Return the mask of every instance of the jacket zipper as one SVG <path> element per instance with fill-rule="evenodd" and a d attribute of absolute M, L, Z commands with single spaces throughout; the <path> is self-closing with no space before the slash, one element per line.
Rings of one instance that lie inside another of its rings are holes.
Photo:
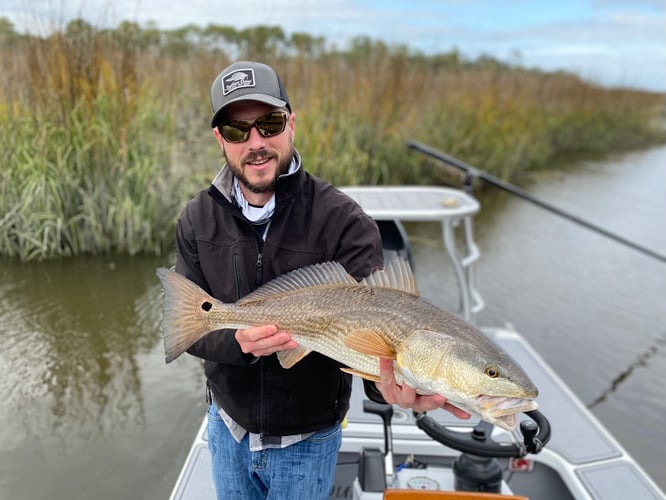
<path fill-rule="evenodd" d="M 259 432 L 262 439 L 263 439 L 265 416 L 265 394 L 264 390 L 265 386 L 265 377 L 266 373 L 265 368 L 265 362 L 264 358 L 260 358 L 260 379 L 261 383 L 259 385 L 259 409 L 258 407 Z M 263 239 L 259 236 L 257 239 L 257 258 L 255 264 L 256 271 L 255 278 L 255 284 L 258 288 L 263 282 Z"/>
<path fill-rule="evenodd" d="M 233 261 L 233 266 L 234 280 L 235 288 L 236 300 L 240 300 L 241 296 L 241 289 L 240 276 L 238 268 L 238 254 L 234 252 Z"/>
<path fill-rule="evenodd" d="M 256 264 L 255 265 L 256 269 L 255 284 L 257 287 L 262 284 L 263 270 L 263 255 L 261 247 L 257 256 Z"/>

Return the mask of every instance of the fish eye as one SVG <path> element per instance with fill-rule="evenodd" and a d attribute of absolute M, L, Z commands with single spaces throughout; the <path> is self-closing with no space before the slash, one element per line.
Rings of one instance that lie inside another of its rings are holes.
<path fill-rule="evenodd" d="M 499 375 L 499 370 L 494 367 L 495 366 L 490 365 L 485 368 L 485 374 L 491 378 L 497 378 Z"/>
<path fill-rule="evenodd" d="M 207 312 L 211 310 L 212 306 L 212 303 L 208 301 L 204 301 L 201 305 L 201 309 Z"/>

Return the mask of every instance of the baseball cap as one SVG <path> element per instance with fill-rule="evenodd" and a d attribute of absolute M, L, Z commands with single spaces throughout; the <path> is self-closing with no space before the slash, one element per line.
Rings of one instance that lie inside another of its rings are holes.
<path fill-rule="evenodd" d="M 246 100 L 259 101 L 277 107 L 285 107 L 291 111 L 288 97 L 283 83 L 276 72 L 269 66 L 258 62 L 240 61 L 232 64 L 222 71 L 214 80 L 211 90 L 211 98 L 213 117 L 211 121 L 211 127 L 215 127 L 222 116 L 224 108 L 234 102 Z"/>

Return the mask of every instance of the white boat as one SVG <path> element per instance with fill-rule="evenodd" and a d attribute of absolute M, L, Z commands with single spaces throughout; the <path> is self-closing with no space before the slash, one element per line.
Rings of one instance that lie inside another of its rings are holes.
<path fill-rule="evenodd" d="M 411 498 L 426 490 L 437 490 L 440 498 L 524 498 L 543 500 L 645 500 L 666 498 L 657 485 L 518 332 L 509 327 L 481 326 L 481 330 L 515 358 L 530 376 L 539 389 L 539 411 L 548 418 L 535 426 L 539 437 L 550 422 L 550 438 L 546 446 L 526 449 L 523 443 L 528 441 L 517 430 L 512 433 L 478 424 L 478 420 L 463 421 L 442 410 L 428 413 L 427 420 L 469 439 L 473 433 L 491 431 L 483 445 L 491 438 L 505 449 L 516 450 L 516 457 L 494 457 L 473 464 L 483 463 L 482 468 L 499 467 L 501 475 L 494 494 L 489 494 L 488 481 L 478 481 L 479 471 L 471 470 L 477 493 L 462 493 L 455 488 L 469 487 L 468 466 L 463 471 L 462 458 L 471 456 L 474 461 L 479 455 L 458 450 L 430 437 L 417 424 L 417 416 L 410 411 L 393 406 L 389 427 L 384 426 L 380 416 L 363 411 L 365 396 L 361 381 L 355 378 L 350 411 L 346 418 L 332 499 L 375 500 L 403 494 L 402 498 Z M 457 279 L 460 299 L 460 316 L 474 322 L 474 317 L 485 305 L 475 286 L 475 264 L 480 255 L 474 242 L 473 217 L 480 209 L 478 201 L 461 190 L 443 187 L 398 186 L 394 187 L 352 187 L 342 189 L 358 201 L 367 213 L 378 221 L 384 238 L 385 252 L 410 252 L 400 221 L 432 221 L 441 223 L 444 245 Z M 171 496 L 172 500 L 215 500 L 215 494 L 210 474 L 210 459 L 206 438 L 206 420 L 199 429 Z"/>

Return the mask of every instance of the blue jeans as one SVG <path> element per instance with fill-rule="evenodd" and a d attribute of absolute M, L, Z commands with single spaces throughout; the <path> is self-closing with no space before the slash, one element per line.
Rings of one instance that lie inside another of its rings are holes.
<path fill-rule="evenodd" d="M 211 454 L 213 479 L 219 500 L 286 499 L 324 500 L 330 497 L 335 474 L 335 467 L 342 436 L 340 425 L 317 432 L 307 439 L 284 448 L 275 448 L 254 452 L 249 451 L 249 437 L 247 433 L 239 445 L 236 441 L 212 404 L 208 413 L 208 437 Z"/>

